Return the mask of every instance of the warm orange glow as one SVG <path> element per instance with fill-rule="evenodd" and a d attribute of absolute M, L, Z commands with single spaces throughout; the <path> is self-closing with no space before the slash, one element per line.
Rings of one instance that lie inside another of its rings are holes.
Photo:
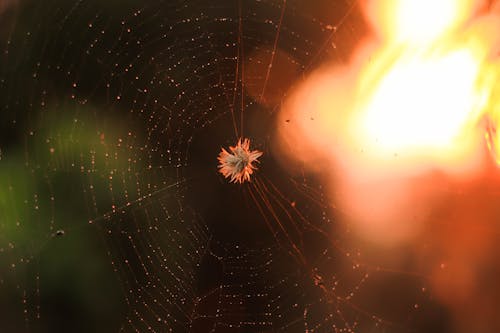
<path fill-rule="evenodd" d="M 427 44 L 431 41 L 435 41 L 444 36 L 456 32 L 476 11 L 484 6 L 486 0 L 441 0 L 437 1 L 433 0 L 379 0 L 377 1 L 368 1 L 366 8 L 366 16 L 373 26 L 374 30 L 381 34 L 383 39 L 388 42 L 394 43 Z"/>
<path fill-rule="evenodd" d="M 469 158 L 477 140 L 477 125 L 486 110 L 491 84 L 481 85 L 480 80 L 490 68 L 485 67 L 485 46 L 474 38 L 467 40 L 459 38 L 461 26 L 479 4 L 469 0 L 445 0 L 441 1 L 425 0 L 380 1 L 378 12 L 386 21 L 381 24 L 388 29 L 385 46 L 362 72 L 358 89 L 360 100 L 354 125 L 355 137 L 363 141 L 362 146 L 369 147 L 372 155 L 379 153 L 381 157 L 391 153 L 455 163 L 459 163 Z M 489 142 L 494 146 L 492 137 Z"/>
<path fill-rule="evenodd" d="M 312 75 L 292 95 L 283 107 L 280 131 L 284 148 L 314 170 L 324 170 L 325 166 L 331 169 L 332 186 L 338 205 L 349 212 L 351 221 L 361 234 L 380 243 L 398 243 L 416 236 L 427 214 L 411 218 L 412 223 L 400 228 L 397 223 L 408 220 L 409 207 L 416 207 L 415 200 L 419 200 L 420 211 L 425 211 L 435 198 L 425 192 L 432 191 L 431 185 L 425 189 L 415 187 L 414 178 L 436 170 L 463 180 L 478 176 L 491 160 L 500 164 L 500 98 L 500 62 L 497 58 L 500 50 L 500 6 L 481 0 L 373 0 L 366 3 L 365 13 L 375 32 L 374 39 L 365 41 L 354 54 L 350 64 L 344 67 L 322 68 Z M 490 150 L 492 158 L 483 154 Z"/>
<path fill-rule="evenodd" d="M 494 251 L 500 240 L 500 212 L 499 199 L 500 169 L 500 0 L 366 0 L 365 15 L 372 27 L 373 35 L 360 45 L 347 66 L 324 66 L 308 77 L 283 106 L 279 126 L 281 148 L 289 158 L 284 165 L 291 166 L 290 159 L 298 157 L 300 168 L 307 167 L 321 176 L 330 189 L 335 215 L 350 227 L 355 242 L 360 238 L 372 244 L 393 249 L 413 247 L 426 254 L 422 261 L 423 275 L 430 275 L 433 295 L 452 309 L 463 332 L 499 330 L 490 328 L 492 322 L 498 322 L 498 294 L 485 292 L 484 285 L 499 287 L 489 267 L 499 267 Z"/>
<path fill-rule="evenodd" d="M 425 43 L 441 35 L 452 27 L 453 23 L 459 18 L 459 9 L 460 1 L 454 0 L 442 0 L 438 1 L 432 0 L 399 0 L 395 2 L 395 31 L 398 40 L 407 40 L 413 42 L 421 42 Z"/>
<path fill-rule="evenodd" d="M 366 110 L 362 117 L 362 126 L 361 131 L 366 134 L 368 142 L 377 143 L 378 148 L 396 151 L 401 149 L 424 148 L 432 149 L 437 148 L 448 148 L 455 143 L 469 121 L 473 121 L 481 104 L 481 96 L 475 92 L 475 82 L 479 68 L 472 56 L 466 51 L 457 51 L 441 56 L 410 55 L 400 59 L 392 67 L 377 83 L 372 98 L 363 106 Z"/>

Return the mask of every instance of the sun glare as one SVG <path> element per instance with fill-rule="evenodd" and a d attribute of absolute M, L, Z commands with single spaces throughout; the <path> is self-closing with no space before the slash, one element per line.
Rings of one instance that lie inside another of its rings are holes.
<path fill-rule="evenodd" d="M 494 162 L 500 163 L 500 133 L 497 129 L 499 123 L 500 67 L 498 56 L 500 41 L 497 32 L 500 27 L 500 5 L 495 9 L 482 0 L 374 0 L 365 3 L 365 15 L 374 32 L 355 51 L 348 66 L 322 67 L 304 83 L 284 105 L 283 119 L 298 119 L 297 123 L 282 129 L 283 145 L 288 154 L 301 156 L 313 170 L 318 170 L 319 161 L 326 161 L 324 165 L 330 166 L 331 187 L 336 203 L 350 214 L 349 220 L 367 237 L 387 244 L 400 242 L 415 236 L 419 225 L 425 220 L 424 214 L 417 218 L 408 207 L 415 207 L 418 202 L 425 208 L 431 205 L 434 188 L 418 188 L 409 180 L 436 172 L 464 182 L 478 176 Z M 416 227 L 398 231 L 398 223 L 411 219 Z M 414 197 L 420 191 L 426 200 Z"/>
<path fill-rule="evenodd" d="M 397 0 L 395 7 L 395 19 L 397 29 L 394 29 L 398 40 L 408 40 L 412 42 L 426 43 L 430 40 L 435 39 L 451 28 L 457 17 L 457 8 L 459 1 L 453 0 L 417 0 Z"/>
<path fill-rule="evenodd" d="M 467 51 L 455 51 L 443 56 L 410 55 L 402 58 L 386 73 L 381 78 L 377 78 L 377 83 L 372 95 L 364 106 L 365 111 L 361 118 L 362 124 L 361 133 L 365 133 L 366 141 L 375 144 L 378 149 L 396 151 L 400 149 L 425 148 L 449 148 L 454 143 L 468 123 L 477 114 L 473 111 L 480 105 L 481 97 L 475 92 L 475 81 L 478 71 L 478 67 L 475 61 Z"/>

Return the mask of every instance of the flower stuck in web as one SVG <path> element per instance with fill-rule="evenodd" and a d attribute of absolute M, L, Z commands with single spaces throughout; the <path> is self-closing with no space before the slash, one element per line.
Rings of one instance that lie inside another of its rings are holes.
<path fill-rule="evenodd" d="M 240 184 L 246 181 L 250 181 L 250 177 L 257 168 L 253 163 L 258 162 L 258 158 L 264 154 L 258 150 L 250 151 L 250 140 L 240 138 L 235 146 L 229 146 L 230 153 L 223 147 L 218 157 L 219 165 L 218 164 L 219 172 L 226 178 L 230 178 L 230 182 L 238 183 L 239 181 Z"/>

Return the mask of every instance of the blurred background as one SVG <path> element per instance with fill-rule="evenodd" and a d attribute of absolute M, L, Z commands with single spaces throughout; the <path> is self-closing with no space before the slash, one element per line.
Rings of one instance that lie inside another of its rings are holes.
<path fill-rule="evenodd" d="M 326 162 L 318 158 L 312 169 L 304 160 L 318 153 L 310 149 L 289 160 L 278 147 L 279 133 L 298 120 L 280 116 L 280 108 L 303 80 L 321 67 L 348 65 L 357 46 L 369 33 L 361 2 L 353 0 L 140 1 L 132 0 L 0 0 L 0 332 L 355 332 L 498 332 L 499 269 L 494 244 L 498 236 L 495 177 L 465 185 L 439 183 L 440 208 L 430 214 L 437 223 L 423 228 L 413 241 L 383 246 L 357 234 L 352 225 L 342 222 L 349 213 L 337 208 L 333 198 L 344 195 L 330 191 Z M 264 152 L 252 183 L 231 184 L 217 172 L 217 157 L 222 147 L 234 146 L 240 136 L 250 138 L 252 148 Z M 321 120 L 308 114 L 305 123 Z M 449 261 L 461 263 L 449 271 Z M 455 220 L 448 217 L 451 210 L 458 216 Z M 418 216 L 419 206 L 409 209 Z"/>

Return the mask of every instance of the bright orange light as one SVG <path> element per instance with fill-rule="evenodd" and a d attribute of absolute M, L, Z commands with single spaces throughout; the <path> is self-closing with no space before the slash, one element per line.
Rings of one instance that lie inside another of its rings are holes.
<path fill-rule="evenodd" d="M 497 60 L 497 62 L 490 64 L 484 68 L 481 78 L 482 82 L 480 83 L 485 87 L 490 87 L 485 94 L 487 99 L 487 104 L 485 107 L 485 134 L 484 134 L 488 149 L 491 153 L 492 157 L 498 166 L 500 166 L 500 86 L 500 64 Z"/>
<path fill-rule="evenodd" d="M 367 2 L 366 15 L 374 29 L 374 36 L 360 47 L 347 67 L 322 68 L 308 78 L 286 102 L 280 123 L 287 125 L 280 128 L 283 145 L 312 169 L 331 172 L 333 195 L 338 206 L 349 213 L 349 219 L 360 235 L 380 243 L 393 244 L 416 237 L 419 227 L 427 218 L 425 213 L 415 217 L 413 208 L 419 205 L 419 212 L 426 212 L 435 199 L 431 194 L 436 188 L 420 186 L 413 180 L 436 171 L 463 181 L 476 177 L 488 167 L 489 162 L 485 153 L 489 148 L 494 161 L 500 164 L 500 38 L 500 0 L 496 7 L 481 0 L 372 0 Z"/>
<path fill-rule="evenodd" d="M 463 321 L 467 328 L 481 327 L 483 319 L 496 316 L 483 309 L 495 309 L 496 299 L 484 295 L 483 290 L 482 266 L 496 263 L 492 249 L 498 244 L 500 210 L 498 205 L 500 173 L 491 161 L 500 166 L 500 27 L 500 0 L 365 0 L 365 14 L 374 33 L 356 51 L 348 66 L 325 66 L 309 76 L 284 104 L 279 128 L 282 146 L 289 155 L 298 159 L 298 170 L 302 173 L 304 164 L 317 173 L 329 186 L 335 212 L 356 236 L 378 245 L 392 247 L 419 244 L 428 255 L 431 279 L 437 298 L 453 306 L 460 321 L 470 310 L 471 298 L 484 306 Z M 284 167 L 293 164 L 285 160 Z M 427 246 L 434 241 L 437 246 Z"/>
<path fill-rule="evenodd" d="M 379 33 L 386 42 L 409 43 L 413 45 L 420 44 L 429 44 L 430 41 L 434 41 L 446 35 L 457 31 L 476 11 L 484 6 L 486 0 L 381 0 L 372 0 L 367 2 L 365 9 L 365 13 L 368 19 L 372 24 L 375 31 Z"/>
<path fill-rule="evenodd" d="M 368 148 L 371 157 L 385 159 L 392 154 L 404 154 L 414 165 L 419 163 L 414 157 L 420 158 L 420 163 L 426 165 L 429 160 L 455 164 L 464 163 L 477 147 L 479 121 L 488 112 L 487 103 L 491 104 L 493 82 L 497 76 L 492 78 L 491 67 L 486 65 L 489 45 L 484 44 L 496 37 L 482 27 L 462 38 L 460 29 L 465 29 L 464 24 L 483 2 L 470 0 L 380 0 L 377 7 L 369 8 L 383 19 L 382 25 L 386 31 L 383 46 L 373 57 L 372 61 L 364 66 L 358 81 L 358 100 L 353 123 L 351 137 L 356 139 L 354 146 Z M 495 142 L 500 139 L 493 137 L 496 133 L 490 132 L 488 139 L 492 150 L 500 149 Z"/>
<path fill-rule="evenodd" d="M 450 29 L 457 19 L 459 14 L 459 6 L 461 1 L 453 0 L 397 0 L 394 5 L 395 25 L 394 31 L 398 40 L 414 42 L 426 42 L 442 35 L 446 30 Z"/>
<path fill-rule="evenodd" d="M 457 141 L 469 121 L 473 121 L 482 102 L 482 97 L 475 91 L 475 84 L 479 69 L 477 63 L 470 53 L 465 50 L 459 50 L 440 56 L 427 56 L 420 54 L 410 54 L 400 58 L 378 81 L 371 97 L 363 106 L 366 110 L 361 117 L 362 126 L 359 130 L 371 145 L 376 145 L 379 149 L 399 152 L 403 149 L 426 148 L 432 149 L 439 148 L 447 149 Z"/>

